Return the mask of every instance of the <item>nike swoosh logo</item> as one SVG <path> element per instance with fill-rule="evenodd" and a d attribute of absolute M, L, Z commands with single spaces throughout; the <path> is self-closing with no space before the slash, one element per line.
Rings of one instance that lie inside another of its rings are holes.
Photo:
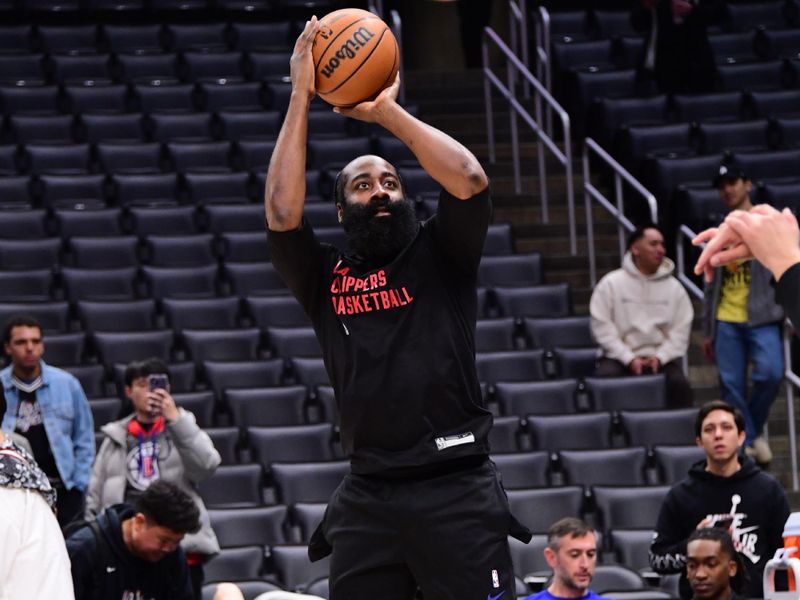
<path fill-rule="evenodd" d="M 116 567 L 108 566 L 106 568 L 106 572 L 108 573 L 112 573 L 116 571 Z"/>
<path fill-rule="evenodd" d="M 504 592 L 505 591 L 501 591 L 498 595 L 494 596 L 490 595 L 487 596 L 487 600 L 498 600 L 503 596 Z"/>

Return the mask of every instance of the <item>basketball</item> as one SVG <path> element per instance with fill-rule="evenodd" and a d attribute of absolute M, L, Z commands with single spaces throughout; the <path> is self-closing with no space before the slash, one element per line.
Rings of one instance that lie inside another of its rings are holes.
<path fill-rule="evenodd" d="M 317 95 L 330 104 L 339 107 L 351 107 L 363 101 L 372 99 L 394 82 L 399 66 L 400 57 L 397 42 L 390 28 L 377 15 L 364 10 L 351 8 L 334 11 L 320 19 L 320 28 L 313 42 L 312 52 L 315 68 L 315 82 Z"/>

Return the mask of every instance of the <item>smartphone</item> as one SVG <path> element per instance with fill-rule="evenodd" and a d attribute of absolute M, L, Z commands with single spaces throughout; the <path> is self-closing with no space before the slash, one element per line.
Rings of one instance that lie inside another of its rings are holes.
<path fill-rule="evenodd" d="M 169 380 L 167 374 L 152 374 L 147 377 L 149 388 L 151 392 L 160 389 L 169 390 Z"/>

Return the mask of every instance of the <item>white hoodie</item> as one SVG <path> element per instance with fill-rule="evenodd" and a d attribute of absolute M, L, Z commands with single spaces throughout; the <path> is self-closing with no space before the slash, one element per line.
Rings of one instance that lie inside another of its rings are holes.
<path fill-rule="evenodd" d="M 611 272 L 601 279 L 595 288 L 590 301 L 591 327 L 593 336 L 602 349 L 605 357 L 617 360 L 627 366 L 636 356 L 656 356 L 662 365 L 685 355 L 687 350 L 694 312 L 687 293 L 679 281 L 672 276 L 675 264 L 667 257 L 653 275 L 645 275 L 636 268 L 631 253 L 627 252 L 624 257 L 622 268 Z"/>

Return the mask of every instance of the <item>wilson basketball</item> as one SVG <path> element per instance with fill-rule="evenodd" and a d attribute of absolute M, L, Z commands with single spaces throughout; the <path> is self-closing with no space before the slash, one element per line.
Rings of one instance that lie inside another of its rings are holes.
<path fill-rule="evenodd" d="M 400 62 L 398 45 L 389 27 L 373 13 L 359 9 L 341 9 L 324 16 L 320 21 L 320 28 L 313 43 L 312 52 L 315 68 L 316 93 L 332 106 L 349 107 L 373 98 L 394 81 Z"/>

